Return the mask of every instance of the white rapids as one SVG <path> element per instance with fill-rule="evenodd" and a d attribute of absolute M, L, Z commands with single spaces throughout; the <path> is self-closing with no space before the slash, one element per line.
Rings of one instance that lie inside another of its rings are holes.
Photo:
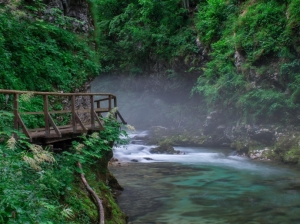
<path fill-rule="evenodd" d="M 132 139 L 128 145 L 114 148 L 114 157 L 118 159 L 121 162 L 139 162 L 143 163 L 164 162 L 172 162 L 184 164 L 212 165 L 215 166 L 225 166 L 238 169 L 245 170 L 260 172 L 266 175 L 278 171 L 269 166 L 265 162 L 263 166 L 261 162 L 255 162 L 247 157 L 240 156 L 230 149 L 226 148 L 218 148 L 196 147 L 174 147 L 174 149 L 181 152 L 181 154 L 169 155 L 171 154 L 154 154 L 150 153 L 150 149 L 158 146 L 154 145 L 147 145 L 143 144 L 140 140 L 134 140 L 135 137 L 143 137 L 147 135 L 147 131 L 142 131 L 140 132 L 130 133 L 129 136 Z M 285 172 L 285 169 L 283 169 L 279 172 Z"/>

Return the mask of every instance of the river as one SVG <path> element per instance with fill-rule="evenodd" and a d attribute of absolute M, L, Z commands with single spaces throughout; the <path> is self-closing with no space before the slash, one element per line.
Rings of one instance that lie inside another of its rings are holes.
<path fill-rule="evenodd" d="M 125 147 L 114 148 L 114 156 L 121 162 L 122 166 L 113 166 L 109 168 L 125 189 L 118 199 L 118 203 L 121 208 L 129 217 L 129 223 L 141 224 L 160 223 L 180 224 L 229 223 L 247 223 L 251 224 L 262 223 L 276 223 L 280 224 L 287 223 L 300 223 L 300 172 L 294 168 L 267 162 L 254 161 L 244 157 L 237 156 L 230 149 L 197 147 L 174 147 L 185 154 L 179 155 L 150 154 L 149 149 L 154 146 L 144 145 L 138 141 Z M 145 135 L 146 131 L 138 134 L 132 134 L 131 137 L 138 135 Z M 130 162 L 135 159 L 139 162 Z"/>

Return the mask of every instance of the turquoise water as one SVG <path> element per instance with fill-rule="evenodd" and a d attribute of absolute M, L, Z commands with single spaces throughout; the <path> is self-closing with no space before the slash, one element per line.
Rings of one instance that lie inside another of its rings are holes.
<path fill-rule="evenodd" d="M 133 157 L 140 162 L 110 168 L 120 183 L 126 189 L 118 199 L 118 202 L 123 211 L 129 216 L 129 223 L 173 223 L 178 224 L 213 223 L 288 223 L 300 223 L 300 180 L 299 171 L 286 166 L 263 162 L 252 161 L 246 158 L 231 155 L 231 150 L 221 149 L 195 148 L 175 148 L 181 151 L 185 151 L 187 155 L 150 155 L 145 148 L 129 145 L 127 149 L 116 149 L 116 154 L 121 161 L 128 161 Z M 154 160 L 144 160 L 145 155 Z"/>

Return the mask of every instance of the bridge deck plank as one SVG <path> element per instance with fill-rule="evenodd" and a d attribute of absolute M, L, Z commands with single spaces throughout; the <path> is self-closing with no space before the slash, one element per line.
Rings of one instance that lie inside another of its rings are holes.
<path fill-rule="evenodd" d="M 48 137 L 46 137 L 45 130 L 45 128 L 29 129 L 28 131 L 32 139 L 39 138 L 56 138 L 58 137 L 53 127 L 50 128 L 50 133 Z M 58 126 L 58 128 L 62 135 L 68 135 L 74 133 L 72 125 L 65 125 L 63 126 Z M 101 130 L 104 129 L 100 126 L 96 126 L 93 128 L 92 129 L 91 124 L 84 124 L 84 126 L 87 130 L 88 131 L 92 131 Z M 77 125 L 77 129 L 75 134 L 79 133 L 83 133 L 86 132 L 86 131 L 82 129 L 82 128 L 78 123 Z"/>

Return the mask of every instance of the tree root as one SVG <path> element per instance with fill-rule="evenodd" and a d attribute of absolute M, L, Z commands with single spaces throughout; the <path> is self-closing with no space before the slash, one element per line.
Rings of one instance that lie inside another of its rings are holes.
<path fill-rule="evenodd" d="M 98 208 L 99 221 L 97 222 L 100 224 L 104 224 L 104 211 L 101 199 L 100 199 L 96 193 L 89 185 L 83 173 L 83 171 L 82 166 L 80 162 L 77 162 L 77 165 L 81 172 L 80 176 L 82 181 L 86 188 L 89 193 L 93 196 L 97 203 L 96 205 Z"/>

